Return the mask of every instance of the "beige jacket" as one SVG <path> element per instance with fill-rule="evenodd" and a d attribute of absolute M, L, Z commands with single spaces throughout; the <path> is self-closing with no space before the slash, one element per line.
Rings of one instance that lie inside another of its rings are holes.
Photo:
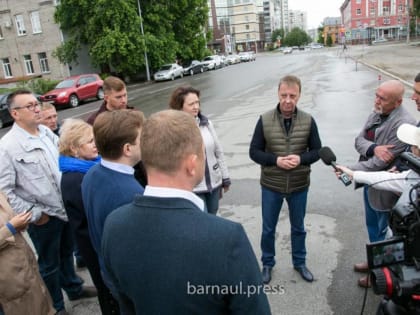
<path fill-rule="evenodd" d="M 20 315 L 24 314 L 41 315 L 52 315 L 56 312 L 53 307 L 50 295 L 39 273 L 38 266 L 33 252 L 25 240 L 21 233 L 13 235 L 5 225 L 15 214 L 8 203 L 4 194 L 0 192 L 0 292 L 0 301 L 5 315 Z"/>

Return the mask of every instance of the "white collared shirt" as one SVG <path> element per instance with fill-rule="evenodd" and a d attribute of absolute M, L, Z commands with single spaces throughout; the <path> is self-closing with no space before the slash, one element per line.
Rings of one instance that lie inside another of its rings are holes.
<path fill-rule="evenodd" d="M 149 196 L 165 198 L 180 198 L 188 200 L 195 204 L 201 211 L 204 211 L 204 201 L 192 192 L 186 190 L 171 188 L 163 187 L 159 187 L 147 185 L 144 192 L 144 196 Z"/>
<path fill-rule="evenodd" d="M 120 173 L 128 174 L 129 175 L 133 175 L 135 171 L 134 168 L 128 165 L 114 162 L 108 161 L 102 158 L 100 162 L 102 166 Z"/>

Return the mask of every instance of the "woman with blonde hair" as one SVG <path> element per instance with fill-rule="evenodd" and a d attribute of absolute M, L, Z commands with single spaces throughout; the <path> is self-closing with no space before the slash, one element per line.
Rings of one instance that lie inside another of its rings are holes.
<path fill-rule="evenodd" d="M 29 211 L 15 215 L 4 194 L 0 192 L 0 295 L 0 314 L 11 315 L 20 315 L 24 314 L 41 315 L 52 315 L 56 313 L 48 290 L 45 285 L 39 273 L 38 265 L 34 253 L 24 238 L 21 232 L 25 230 L 30 220 L 32 213 Z"/>
<path fill-rule="evenodd" d="M 61 185 L 62 197 L 72 231 L 73 231 L 76 242 L 82 257 L 88 269 L 94 284 L 98 292 L 98 299 L 102 314 L 119 314 L 118 305 L 116 301 L 103 281 L 100 270 L 98 258 L 97 254 L 92 245 L 89 234 L 88 225 L 82 198 L 81 185 L 84 176 L 89 169 L 100 161 L 94 138 L 92 126 L 80 119 L 66 119 L 63 124 L 60 131 L 59 162 L 59 167 L 62 174 Z"/>
<path fill-rule="evenodd" d="M 227 167 L 224 157 L 223 150 L 219 141 L 212 123 L 206 116 L 202 115 L 200 108 L 200 91 L 190 86 L 183 86 L 177 88 L 171 95 L 169 106 L 171 109 L 184 111 L 192 115 L 196 120 L 202 136 L 205 148 L 206 159 L 205 174 L 202 182 L 194 188 L 194 192 L 204 201 L 208 213 L 216 214 L 219 207 L 219 201 L 223 192 L 227 192 L 231 184 Z"/>

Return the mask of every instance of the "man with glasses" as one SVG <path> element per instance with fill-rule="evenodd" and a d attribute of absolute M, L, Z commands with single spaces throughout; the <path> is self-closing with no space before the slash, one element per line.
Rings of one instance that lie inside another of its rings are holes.
<path fill-rule="evenodd" d="M 406 144 L 399 140 L 396 133 L 399 126 L 404 123 L 416 124 L 415 120 L 408 111 L 401 107 L 404 93 L 404 87 L 402 83 L 396 80 L 391 80 L 382 83 L 376 90 L 373 112 L 369 116 L 363 128 L 355 140 L 355 148 L 360 155 L 358 163 L 351 165 L 349 169 L 361 171 L 380 171 L 389 169 L 398 155 L 406 149 Z M 399 197 L 391 192 L 376 189 L 365 185 L 363 194 L 365 209 L 365 218 L 370 242 L 377 242 L 385 239 L 388 229 L 389 211 L 393 206 Z M 367 262 L 354 264 L 354 270 L 358 272 L 368 272 L 368 267 Z M 358 280 L 359 286 L 364 287 L 370 286 L 369 278 L 365 276 Z"/>
<path fill-rule="evenodd" d="M 73 239 L 65 210 L 62 202 L 60 187 L 61 174 L 58 167 L 58 137 L 47 127 L 40 124 L 41 120 L 40 105 L 35 97 L 29 90 L 18 90 L 8 96 L 7 102 L 10 113 L 14 120 L 14 124 L 11 129 L 0 141 L 0 190 L 6 194 L 12 207 L 16 213 L 31 211 L 31 217 L 28 231 L 38 255 L 38 261 L 40 272 L 52 298 L 57 314 L 66 314 L 61 288 L 65 290 L 70 300 L 96 296 L 96 288 L 82 286 L 83 281 L 75 273 L 73 262 Z"/>

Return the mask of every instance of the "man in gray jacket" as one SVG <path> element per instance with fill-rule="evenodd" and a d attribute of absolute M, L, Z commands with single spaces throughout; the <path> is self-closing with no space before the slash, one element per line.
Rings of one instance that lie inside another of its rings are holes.
<path fill-rule="evenodd" d="M 28 231 L 37 252 L 40 272 L 53 300 L 54 307 L 59 314 L 67 314 L 64 308 L 64 302 L 61 289 L 65 290 L 71 301 L 84 297 L 96 296 L 96 290 L 92 287 L 82 287 L 82 281 L 75 273 L 73 262 L 73 241 L 66 213 L 62 202 L 60 187 L 61 174 L 58 167 L 58 137 L 47 127 L 40 124 L 40 105 L 35 97 L 30 91 L 19 90 L 9 94 L 7 102 L 10 113 L 15 122 L 12 128 L 0 141 L 0 190 L 6 194 L 12 207 L 17 214 L 31 210 L 32 214 Z"/>
<path fill-rule="evenodd" d="M 375 95 L 374 110 L 369 116 L 363 128 L 355 140 L 355 148 L 360 155 L 359 162 L 349 167 L 353 170 L 370 171 L 381 171 L 390 168 L 394 160 L 399 154 L 405 150 L 406 144 L 400 141 L 397 137 L 396 131 L 401 124 L 406 123 L 415 125 L 416 122 L 409 112 L 402 107 L 402 103 L 404 92 L 404 87 L 402 83 L 396 80 L 391 80 L 383 83 L 377 88 Z M 390 192 L 376 189 L 370 186 L 364 186 L 364 193 L 365 217 L 370 242 L 380 241 L 384 239 L 388 229 L 388 223 L 389 211 L 398 199 L 398 196 Z M 355 271 L 362 272 L 367 272 L 367 263 L 363 262 L 354 266 Z M 365 287 L 370 285 L 367 277 L 362 277 L 358 283 L 360 286 Z"/>

